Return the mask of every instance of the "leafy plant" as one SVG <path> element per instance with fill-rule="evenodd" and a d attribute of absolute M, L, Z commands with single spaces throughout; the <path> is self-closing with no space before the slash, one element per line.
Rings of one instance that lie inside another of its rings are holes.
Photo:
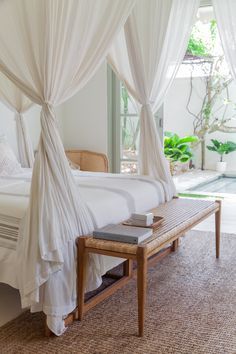
<path fill-rule="evenodd" d="M 227 141 L 224 143 L 219 141 L 215 139 L 211 139 L 213 146 L 207 146 L 207 149 L 211 151 L 217 152 L 220 156 L 220 159 L 221 163 L 223 160 L 223 156 L 224 154 L 228 154 L 232 152 L 236 151 L 236 143 L 235 143 L 231 141 Z"/>
<path fill-rule="evenodd" d="M 204 57 L 209 56 L 209 55 L 208 51 L 206 47 L 201 39 L 195 39 L 194 35 L 192 34 L 190 37 L 187 50 L 187 54 L 189 54 L 195 56 L 199 56 Z"/>
<path fill-rule="evenodd" d="M 191 149 L 190 144 L 194 143 L 198 141 L 198 138 L 195 136 L 188 136 L 181 138 L 176 134 L 174 133 L 169 132 L 165 132 L 164 141 L 164 150 L 165 156 L 173 162 L 180 161 L 178 162 L 184 163 L 188 162 L 192 157 L 193 155 Z"/>
<path fill-rule="evenodd" d="M 203 39 L 201 31 L 199 27 L 199 23 L 195 24 L 192 31 L 188 44 L 187 50 L 186 54 L 199 57 L 212 57 L 212 52 L 214 49 L 216 43 L 217 29 L 217 24 L 215 19 L 213 19 L 209 22 L 208 31 L 208 35 L 204 38 Z"/>

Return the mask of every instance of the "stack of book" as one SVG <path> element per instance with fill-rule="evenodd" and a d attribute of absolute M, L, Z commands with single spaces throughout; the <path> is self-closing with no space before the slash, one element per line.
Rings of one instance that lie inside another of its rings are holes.
<path fill-rule="evenodd" d="M 130 243 L 134 244 L 138 244 L 142 242 L 151 236 L 152 236 L 153 230 L 149 228 L 136 227 L 132 227 L 118 224 L 118 225 L 111 224 L 99 229 L 95 229 L 93 233 L 94 238 L 98 238 L 100 239 L 116 241 Z"/>

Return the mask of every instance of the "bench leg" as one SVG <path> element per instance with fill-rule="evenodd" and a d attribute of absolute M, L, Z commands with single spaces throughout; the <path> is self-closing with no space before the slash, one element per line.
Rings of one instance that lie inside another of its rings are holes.
<path fill-rule="evenodd" d="M 131 259 L 127 259 L 123 264 L 123 275 L 126 276 L 130 277 L 132 276 L 133 268 L 133 263 Z"/>
<path fill-rule="evenodd" d="M 179 246 L 179 238 L 175 240 L 174 240 L 171 247 L 171 251 L 174 252 L 176 251 Z"/>
<path fill-rule="evenodd" d="M 221 224 L 221 201 L 217 201 L 217 202 L 219 205 L 219 209 L 215 214 L 215 229 L 216 247 L 216 258 L 219 258 L 220 254 L 220 244 Z"/>
<path fill-rule="evenodd" d="M 138 317 L 139 337 L 142 337 L 144 333 L 145 310 L 146 294 L 147 269 L 147 251 L 145 247 L 139 246 L 137 252 L 137 279 L 138 301 Z"/>
<path fill-rule="evenodd" d="M 77 319 L 81 321 L 83 317 L 84 311 L 84 298 L 85 290 L 87 261 L 88 255 L 86 251 L 85 250 L 85 237 L 81 236 L 78 241 L 78 256 L 77 263 L 78 267 L 77 272 L 77 294 L 78 308 L 78 312 Z"/>

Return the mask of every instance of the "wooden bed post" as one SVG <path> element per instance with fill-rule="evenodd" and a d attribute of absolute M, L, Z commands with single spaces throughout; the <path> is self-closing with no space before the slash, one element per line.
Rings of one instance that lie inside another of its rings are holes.
<path fill-rule="evenodd" d="M 47 322 L 45 318 L 45 336 L 48 337 L 52 336 L 54 334 L 52 332 L 47 325 Z"/>
<path fill-rule="evenodd" d="M 145 246 L 140 245 L 137 249 L 137 279 L 138 301 L 138 315 L 139 337 L 142 337 L 144 334 L 144 328 L 145 312 L 146 292 L 147 270 L 147 247 Z"/>
<path fill-rule="evenodd" d="M 85 249 L 86 239 L 90 236 L 81 236 L 78 238 L 77 245 L 78 250 L 77 257 L 78 257 L 77 262 L 77 277 L 80 281 L 77 281 L 77 285 L 78 289 L 77 288 L 78 313 L 78 317 L 77 319 L 81 321 L 83 317 L 84 311 L 84 298 L 86 281 L 87 267 L 87 260 L 88 254 L 86 248 Z"/>
<path fill-rule="evenodd" d="M 216 247 L 216 258 L 219 258 L 220 254 L 220 244 L 221 226 L 221 211 L 222 201 L 220 200 L 216 200 L 216 204 L 217 202 L 219 206 L 219 208 L 215 213 L 215 229 Z"/>

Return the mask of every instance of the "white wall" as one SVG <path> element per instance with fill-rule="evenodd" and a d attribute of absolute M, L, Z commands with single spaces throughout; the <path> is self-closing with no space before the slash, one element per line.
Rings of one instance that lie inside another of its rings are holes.
<path fill-rule="evenodd" d="M 164 107 L 164 130 L 175 132 L 181 136 L 193 134 L 193 117 L 188 112 L 186 108 L 190 86 L 190 80 L 186 78 L 176 78 L 165 100 Z M 201 106 L 202 88 L 203 88 L 201 79 L 197 78 L 194 78 L 194 89 L 190 107 L 192 112 L 198 112 Z M 211 144 L 210 139 L 217 139 L 221 141 L 230 140 L 236 142 L 236 133 L 225 133 L 218 132 L 207 135 L 206 145 Z M 206 149 L 206 160 L 205 169 L 215 169 L 215 164 L 219 159 L 219 155 Z M 224 160 L 228 162 L 227 166 L 227 170 L 236 171 L 236 152 L 231 153 L 231 154 L 224 156 Z M 230 89 L 230 97 L 236 104 L 236 84 L 232 83 Z M 197 167 L 200 167 L 200 151 L 199 147 L 195 153 L 195 163 Z M 236 121 L 232 121 L 231 126 L 236 126 Z M 235 110 L 230 112 L 234 114 Z"/>
<path fill-rule="evenodd" d="M 85 149 L 106 153 L 108 149 L 107 142 L 108 141 L 107 134 L 107 65 L 104 63 L 87 85 L 74 96 L 59 107 L 60 111 L 59 115 L 62 124 L 63 136 L 63 140 L 65 148 L 68 149 L 72 148 Z"/>
<path fill-rule="evenodd" d="M 192 134 L 193 130 L 193 126 L 191 117 L 188 113 L 186 109 L 186 105 L 188 97 L 189 87 L 189 79 L 175 79 L 169 91 L 164 103 L 164 130 L 167 131 L 175 132 L 181 136 L 188 134 Z M 195 99 L 193 106 L 194 111 L 198 107 L 199 103 Z"/>
<path fill-rule="evenodd" d="M 85 149 L 106 153 L 108 152 L 108 139 L 107 134 L 108 130 L 107 123 L 107 64 L 104 62 L 101 67 L 87 85 L 81 90 L 76 95 L 60 106 L 56 108 L 56 113 L 58 120 L 60 134 L 64 145 L 66 149 L 72 148 Z M 0 103 L 0 134 L 5 134 L 16 155 L 18 156 L 18 152 L 16 132 L 16 125 L 14 115 L 7 107 Z M 41 129 L 40 126 L 40 107 L 35 104 L 25 115 L 33 145 L 35 151 L 37 148 Z"/>

